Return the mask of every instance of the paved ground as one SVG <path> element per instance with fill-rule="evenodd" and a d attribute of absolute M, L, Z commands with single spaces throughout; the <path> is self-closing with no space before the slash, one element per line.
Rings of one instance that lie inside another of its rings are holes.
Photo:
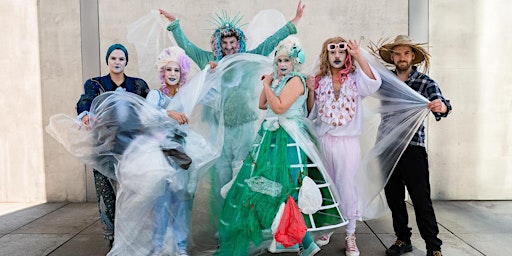
<path fill-rule="evenodd" d="M 103 239 L 96 205 L 92 203 L 61 203 L 29 204 L 1 203 L 0 208 L 0 256 L 33 256 L 37 255 L 62 256 L 88 256 L 105 255 L 108 251 L 107 243 Z M 443 250 L 444 255 L 458 256 L 465 255 L 512 255 L 512 201 L 436 201 L 434 204 L 441 232 L 439 237 L 444 241 Z M 380 219 L 358 223 L 357 234 L 357 240 L 362 256 L 385 255 L 385 249 L 395 241 L 392 229 L 390 215 Z M 344 255 L 343 230 L 341 229 L 333 235 L 330 244 L 324 247 L 317 255 Z M 422 255 L 426 253 L 423 241 L 417 232 L 412 209 L 409 205 L 414 234 L 412 240 L 414 250 L 404 256 Z M 288 256 L 292 253 L 282 254 Z"/>

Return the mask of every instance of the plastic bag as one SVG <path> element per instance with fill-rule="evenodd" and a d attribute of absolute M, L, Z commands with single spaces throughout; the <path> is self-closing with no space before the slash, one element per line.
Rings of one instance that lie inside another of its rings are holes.
<path fill-rule="evenodd" d="M 282 202 L 280 205 L 280 206 L 277 213 L 276 214 L 272 223 L 271 228 L 272 234 L 275 235 L 279 227 L 280 221 L 281 223 L 281 218 L 282 218 L 285 206 L 285 202 Z"/>
<path fill-rule="evenodd" d="M 323 200 L 320 190 L 315 182 L 309 177 L 305 176 L 302 182 L 302 185 L 299 192 L 298 201 L 298 206 L 304 214 L 313 214 L 319 210 L 322 205 Z"/>
<path fill-rule="evenodd" d="M 273 181 L 261 176 L 255 176 L 250 178 L 245 180 L 245 181 L 250 189 L 255 192 L 264 194 L 272 197 L 276 197 L 280 195 L 282 189 L 282 185 L 277 182 Z"/>
<path fill-rule="evenodd" d="M 305 222 L 302 215 L 293 198 L 289 196 L 286 203 L 279 227 L 274 237 L 276 241 L 280 243 L 285 247 L 289 247 L 301 242 L 306 233 L 307 229 Z"/>

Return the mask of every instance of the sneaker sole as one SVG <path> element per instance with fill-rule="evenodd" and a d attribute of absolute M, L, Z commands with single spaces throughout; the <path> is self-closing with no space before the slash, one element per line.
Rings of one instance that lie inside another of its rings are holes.
<path fill-rule="evenodd" d="M 294 252 L 299 252 L 299 249 L 282 249 L 272 250 L 268 249 L 268 252 L 277 254 L 279 253 Z"/>
<path fill-rule="evenodd" d="M 278 249 L 275 243 L 274 245 L 274 240 L 270 247 L 267 248 L 267 251 L 271 253 L 278 253 L 295 252 L 299 252 L 300 250 L 299 246 L 297 245 L 291 246 L 287 248 L 281 245 L 280 245 Z"/>
<path fill-rule="evenodd" d="M 329 244 L 330 241 L 328 240 L 324 240 L 318 239 L 320 240 L 316 240 L 315 243 L 320 247 L 324 246 L 328 244 Z"/>
<path fill-rule="evenodd" d="M 308 255 L 305 256 L 312 256 L 318 253 L 318 251 L 319 253 L 321 249 L 320 248 L 316 248 Z"/>
<path fill-rule="evenodd" d="M 358 256 L 361 254 L 358 252 L 349 252 L 345 251 L 345 255 L 348 256 Z"/>
<path fill-rule="evenodd" d="M 324 246 L 328 244 L 329 244 L 330 240 L 331 237 L 333 233 L 332 232 L 327 235 L 327 239 L 323 240 L 325 239 L 319 239 L 315 240 L 315 243 L 320 247 Z"/>

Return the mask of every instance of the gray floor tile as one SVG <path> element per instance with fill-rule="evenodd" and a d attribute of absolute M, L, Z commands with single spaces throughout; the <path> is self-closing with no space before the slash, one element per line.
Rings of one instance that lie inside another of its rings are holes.
<path fill-rule="evenodd" d="M 483 233 L 476 232 L 471 234 L 459 234 L 458 236 L 464 241 L 482 253 L 477 255 L 508 255 L 512 254 L 512 232 L 507 234 Z"/>
<path fill-rule="evenodd" d="M 69 234 L 29 234 L 31 235 L 23 234 L 9 234 L 0 238 L 0 256 L 35 256 L 48 255 L 54 250 L 62 244 L 69 240 L 73 236 Z"/>
<path fill-rule="evenodd" d="M 57 211 L 52 212 L 14 231 L 13 233 L 20 233 L 24 234 L 31 233 L 59 234 L 64 233 L 76 234 L 89 226 L 98 220 L 98 212 L 96 204 L 90 203 L 85 203 L 81 204 L 69 204 L 61 208 Z"/>
<path fill-rule="evenodd" d="M 98 218 L 94 223 L 89 226 L 84 230 L 80 232 L 80 234 L 89 235 L 93 235 L 101 236 L 103 239 L 103 227 L 100 220 Z"/>
<path fill-rule="evenodd" d="M 0 204 L 0 234 L 6 234 L 11 232 L 23 226 L 63 207 L 67 203 L 48 203 L 44 204 Z"/>
<path fill-rule="evenodd" d="M 451 231 L 457 233 L 508 233 L 512 232 L 512 201 L 440 201 L 434 203 L 438 220 L 445 227 Z"/>
<path fill-rule="evenodd" d="M 110 249 L 107 241 L 103 237 L 101 232 L 97 234 L 82 234 L 75 236 L 72 240 L 68 241 L 51 253 L 51 256 L 105 256 Z"/>
<path fill-rule="evenodd" d="M 30 256 L 34 255 L 57 256 L 77 255 L 100 256 L 105 255 L 109 250 L 107 242 L 102 237 L 102 227 L 98 217 L 97 205 L 93 203 L 61 203 L 36 205 L 23 209 L 18 205 L 0 204 L 0 256 Z M 512 250 L 512 201 L 436 201 L 434 205 L 440 230 L 440 237 L 443 241 L 443 251 L 445 255 L 469 256 L 486 255 L 508 255 Z M 391 245 L 395 240 L 390 214 L 379 219 L 357 223 L 356 237 L 359 248 L 362 256 L 384 256 L 386 247 Z M 323 247 L 317 255 L 344 255 L 344 228 L 340 228 L 334 233 L 330 244 Z M 410 224 L 413 229 L 412 242 L 415 250 L 403 256 L 422 256 L 426 253 L 423 239 L 419 236 L 415 221 L 413 207 L 409 205 Z M 212 241 L 215 239 L 195 238 L 195 242 Z M 296 253 L 284 253 L 279 255 L 287 256 L 296 255 Z M 202 212 L 199 217 L 208 215 Z M 262 255 L 275 255 L 267 252 Z"/>

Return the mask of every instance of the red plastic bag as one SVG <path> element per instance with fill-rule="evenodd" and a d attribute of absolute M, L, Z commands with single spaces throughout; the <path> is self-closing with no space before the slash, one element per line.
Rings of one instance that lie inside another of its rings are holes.
<path fill-rule="evenodd" d="M 281 220 L 277 231 L 274 237 L 276 241 L 280 243 L 285 247 L 289 247 L 301 242 L 306 233 L 307 229 L 305 222 L 301 213 L 293 198 L 290 195 L 287 200 Z"/>

